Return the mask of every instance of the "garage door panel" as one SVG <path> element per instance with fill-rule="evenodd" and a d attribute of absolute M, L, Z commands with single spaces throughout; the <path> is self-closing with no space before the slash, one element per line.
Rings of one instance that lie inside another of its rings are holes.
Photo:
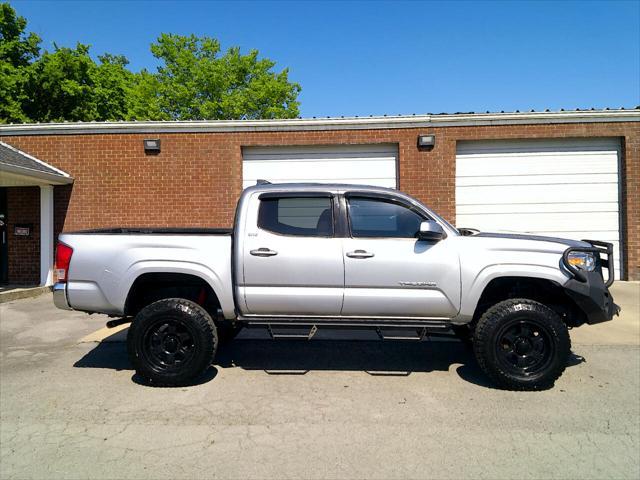
<path fill-rule="evenodd" d="M 577 239 L 586 238 L 611 242 L 614 246 L 616 273 L 620 274 L 619 189 L 619 141 L 615 139 L 556 139 L 552 140 L 522 141 L 518 140 L 471 142 L 459 142 L 456 163 L 456 188 L 457 224 L 486 231 L 509 231 Z"/>
<path fill-rule="evenodd" d="M 385 178 L 351 178 L 346 181 L 347 183 L 357 185 L 374 185 L 389 188 L 396 188 L 396 180 Z M 345 183 L 345 180 L 341 178 L 337 179 L 318 179 L 310 180 L 307 178 L 287 179 L 271 178 L 267 179 L 272 183 L 304 183 L 308 182 L 321 183 Z M 257 177 L 256 180 L 243 180 L 243 189 L 256 185 Z"/>
<path fill-rule="evenodd" d="M 616 185 L 605 185 L 601 188 L 589 188 L 583 187 L 570 189 L 563 184 L 543 186 L 515 185 L 460 187 L 456 188 L 456 202 L 461 205 L 482 203 L 488 200 L 501 200 L 505 203 L 515 204 L 524 203 L 537 203 L 541 201 L 554 202 L 618 202 L 618 193 Z"/>
<path fill-rule="evenodd" d="M 339 180 L 343 182 L 342 178 L 362 177 L 369 178 L 395 178 L 395 158 L 389 158 L 366 160 L 355 160 L 343 158 L 336 159 L 293 161 L 280 160 L 247 162 L 246 169 L 247 179 L 253 178 L 271 178 L 275 177 L 289 181 L 302 178 L 318 180 Z"/>
<path fill-rule="evenodd" d="M 618 202 L 582 202 L 554 203 L 556 202 L 543 203 L 512 204 L 494 203 L 457 205 L 457 216 L 463 215 L 482 214 L 511 213 L 563 213 L 586 212 L 604 212 L 617 213 L 619 207 Z"/>
<path fill-rule="evenodd" d="M 259 157 L 263 158 L 276 159 L 289 158 L 296 159 L 319 158 L 330 158 L 338 154 L 355 158 L 361 158 L 366 155 L 373 154 L 369 156 L 374 158 L 382 154 L 395 155 L 397 152 L 397 145 L 390 143 L 381 143 L 377 144 L 344 144 L 322 145 L 292 145 L 279 147 L 273 146 L 259 146 L 243 147 L 243 158 L 246 160 L 253 160 Z"/>
<path fill-rule="evenodd" d="M 577 152 L 581 153 L 600 152 L 604 152 L 616 150 L 619 146 L 619 141 L 617 138 L 605 137 L 599 138 L 560 138 L 554 139 L 548 138 L 543 140 L 537 139 L 528 140 L 520 139 L 513 139 L 474 141 L 468 141 L 460 142 L 457 147 L 457 153 L 460 155 L 471 154 L 498 154 L 503 153 L 515 155 L 520 155 L 528 153 L 534 154 L 539 154 L 547 152 L 556 153 L 568 153 Z"/>
<path fill-rule="evenodd" d="M 523 213 L 470 215 L 458 215 L 458 223 L 470 227 L 482 229 L 496 225 L 501 225 L 510 230 L 527 232 L 549 230 L 571 232 L 576 232 L 588 225 L 590 231 L 608 231 L 617 232 L 618 224 L 615 217 L 604 212 L 592 213 L 579 213 L 575 212 L 570 214 L 558 213 L 547 213 L 543 215 L 535 213 L 521 214 Z"/>
<path fill-rule="evenodd" d="M 514 156 L 504 155 L 497 157 L 482 155 L 459 156 L 460 177 L 475 176 L 482 176 L 521 175 L 524 171 L 528 175 L 541 175 L 556 174 L 571 175 L 577 172 L 583 173 L 588 172 L 592 174 L 612 173 L 616 175 L 617 171 L 611 164 L 610 154 L 597 153 L 599 154 L 583 156 L 574 154 L 565 156 L 558 154 L 533 157 L 529 156 Z"/>
<path fill-rule="evenodd" d="M 397 144 L 373 144 L 366 145 L 291 146 L 287 147 L 243 147 L 243 188 L 254 185 L 257 179 L 265 179 L 275 183 L 314 182 L 321 183 L 350 183 L 364 185 L 374 185 L 395 188 L 397 184 Z"/>
<path fill-rule="evenodd" d="M 613 185 L 617 190 L 618 175 L 614 173 L 600 174 L 589 173 L 585 174 L 556 174 L 534 175 L 506 175 L 484 176 L 469 176 L 458 178 L 458 186 L 462 187 L 471 186 L 514 185 L 536 185 L 541 186 L 558 184 L 567 185 Z"/>

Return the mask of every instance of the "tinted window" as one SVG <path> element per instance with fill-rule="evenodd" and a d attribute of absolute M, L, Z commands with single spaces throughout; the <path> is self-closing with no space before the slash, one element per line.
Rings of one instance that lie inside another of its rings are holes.
<path fill-rule="evenodd" d="M 420 223 L 425 220 L 421 215 L 404 206 L 380 199 L 350 198 L 348 202 L 352 237 L 381 237 L 404 238 L 414 238 L 419 229 Z"/>
<path fill-rule="evenodd" d="M 333 236 L 333 226 L 332 199 L 328 197 L 288 197 L 284 198 L 270 198 L 261 200 L 258 219 L 258 227 L 277 233 L 287 235 L 314 236 Z"/>

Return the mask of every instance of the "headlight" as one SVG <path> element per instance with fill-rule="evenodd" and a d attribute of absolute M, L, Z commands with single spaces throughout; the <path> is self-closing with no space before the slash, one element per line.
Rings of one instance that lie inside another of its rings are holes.
<path fill-rule="evenodd" d="M 575 251 L 568 253 L 567 260 L 570 265 L 584 271 L 594 271 L 596 263 L 595 257 L 592 253 Z"/>

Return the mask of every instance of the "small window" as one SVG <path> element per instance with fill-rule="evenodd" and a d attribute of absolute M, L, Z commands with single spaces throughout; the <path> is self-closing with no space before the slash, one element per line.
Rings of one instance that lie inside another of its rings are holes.
<path fill-rule="evenodd" d="M 420 226 L 421 222 L 425 220 L 423 216 L 407 207 L 393 202 L 381 199 L 361 198 L 352 197 L 348 199 L 351 233 L 353 237 L 415 238 Z"/>
<path fill-rule="evenodd" d="M 328 237 L 333 236 L 334 226 L 331 197 L 283 197 L 281 198 L 273 198 L 261 199 L 258 220 L 259 228 L 283 235 L 312 236 L 321 236 Z"/>

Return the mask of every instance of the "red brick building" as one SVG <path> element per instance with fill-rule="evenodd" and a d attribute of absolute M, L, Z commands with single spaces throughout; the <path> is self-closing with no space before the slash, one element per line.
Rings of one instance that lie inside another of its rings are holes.
<path fill-rule="evenodd" d="M 340 181 L 394 186 L 416 197 L 455 224 L 483 229 L 519 231 L 612 241 L 616 246 L 619 277 L 640 281 L 640 110 L 625 110 L 435 115 L 418 116 L 246 121 L 141 122 L 34 124 L 0 126 L 0 140 L 44 166 L 34 173 L 32 164 L 10 165 L 0 155 L 0 214 L 4 218 L 4 282 L 38 284 L 51 282 L 52 240 L 59 232 L 114 226 L 231 226 L 237 198 L 245 186 L 262 177 L 271 181 Z M 157 140 L 158 150 L 145 148 L 145 140 Z M 425 135 L 426 145 L 420 146 L 417 138 Z"/>

